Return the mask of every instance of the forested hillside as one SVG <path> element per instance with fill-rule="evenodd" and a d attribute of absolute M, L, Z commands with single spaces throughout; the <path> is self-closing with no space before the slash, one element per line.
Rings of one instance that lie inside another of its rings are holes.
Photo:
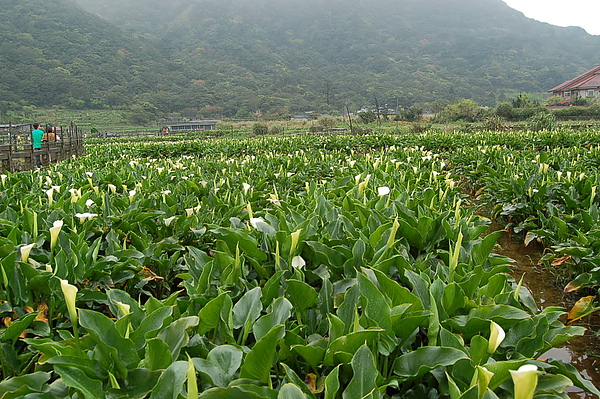
<path fill-rule="evenodd" d="M 8 23 L 0 27 L 0 96 L 13 101 L 24 99 L 37 105 L 70 104 L 81 106 L 136 106 L 150 113 L 182 111 L 188 114 L 247 116 L 256 112 L 295 112 L 313 109 L 322 111 L 374 105 L 375 98 L 393 108 L 397 105 L 428 104 L 468 97 L 488 106 L 516 92 L 541 92 L 599 63 L 600 37 L 589 35 L 579 28 L 559 28 L 528 19 L 499 0 L 382 0 L 378 2 L 339 0 L 180 0 L 167 2 L 155 0 L 76 0 L 82 8 L 101 16 L 104 20 L 86 13 L 71 0 L 25 0 L 19 2 L 0 0 L 0 13 Z"/>

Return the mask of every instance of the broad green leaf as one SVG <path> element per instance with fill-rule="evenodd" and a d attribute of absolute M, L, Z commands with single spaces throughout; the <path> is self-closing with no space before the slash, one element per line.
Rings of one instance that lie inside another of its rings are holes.
<path fill-rule="evenodd" d="M 370 345 L 378 339 L 380 333 L 384 331 L 380 329 L 373 329 L 369 330 L 364 330 L 348 334 L 333 341 L 328 347 L 325 355 L 324 362 L 325 366 L 337 366 L 334 363 L 334 355 L 338 352 L 343 352 L 350 353 L 352 357 L 360 347 L 366 343 Z"/>
<path fill-rule="evenodd" d="M 249 378 L 264 383 L 268 383 L 270 378 L 270 372 L 272 368 L 278 342 L 285 336 L 285 327 L 281 325 L 272 328 L 264 337 L 257 341 L 251 350 L 246 356 L 243 362 L 240 373 L 240 378 Z"/>
<path fill-rule="evenodd" d="M 156 384 L 162 373 L 158 371 L 151 371 L 143 368 L 129 371 L 127 380 L 127 384 L 123 384 L 120 390 L 109 389 L 107 396 L 110 397 L 118 397 L 132 399 L 140 399 L 147 398 L 150 392 Z"/>
<path fill-rule="evenodd" d="M 218 327 L 221 320 L 222 320 L 222 311 L 231 312 L 232 306 L 232 301 L 230 296 L 226 293 L 222 293 L 217 297 L 209 301 L 200 311 L 198 316 L 199 318 L 199 322 L 198 333 L 202 335 L 206 334 L 209 331 Z"/>
<path fill-rule="evenodd" d="M 156 370 L 166 369 L 173 361 L 172 354 L 167 343 L 161 339 L 157 338 L 152 338 L 146 342 L 144 359 L 140 363 L 140 367 L 146 368 L 153 371 Z"/>
<path fill-rule="evenodd" d="M 178 399 L 187 378 L 188 362 L 186 361 L 178 361 L 173 363 L 165 370 L 152 390 L 151 399 Z"/>
<path fill-rule="evenodd" d="M 277 399 L 306 399 L 307 397 L 297 385 L 290 383 L 286 383 L 280 390 Z"/>
<path fill-rule="evenodd" d="M 6 379 L 0 382 L 0 397 L 4 397 L 4 395 L 8 393 L 13 392 L 24 386 L 27 386 L 35 390 L 40 391 L 44 385 L 50 380 L 52 374 L 45 372 L 36 372 L 29 374 L 25 375 Z"/>
<path fill-rule="evenodd" d="M 412 305 L 412 310 L 421 310 L 423 307 L 421 300 L 407 289 L 395 281 L 386 276 L 384 273 L 378 270 L 373 270 L 383 293 L 390 301 L 392 307 L 408 304 Z"/>
<path fill-rule="evenodd" d="M 363 309 L 366 316 L 377 323 L 378 327 L 390 331 L 392 327 L 390 306 L 386 299 L 379 289 L 362 273 L 358 273 L 357 277 L 363 302 Z"/>
<path fill-rule="evenodd" d="M 291 317 L 292 304 L 285 298 L 277 298 L 272 303 L 270 313 L 259 318 L 253 326 L 253 333 L 256 340 L 261 338 L 276 325 L 284 324 Z"/>
<path fill-rule="evenodd" d="M 163 326 L 166 321 L 171 315 L 173 311 L 173 307 L 163 307 L 156 310 L 142 320 L 138 328 L 137 328 L 131 333 L 129 337 L 134 343 L 137 351 L 143 348 L 147 341 L 145 340 L 149 339 L 157 333 Z"/>
<path fill-rule="evenodd" d="M 243 352 L 241 349 L 230 345 L 222 345 L 214 348 L 209 352 L 207 359 L 213 364 L 217 366 L 224 371 L 225 375 L 232 378 L 240 367 L 242 362 Z"/>
<path fill-rule="evenodd" d="M 379 373 L 376 368 L 374 357 L 367 345 L 362 345 L 353 356 L 351 364 L 353 371 L 353 377 L 342 395 L 343 399 L 360 399 L 366 397 L 377 398 L 382 397 L 377 390 L 377 382 L 379 375 Z"/>
<path fill-rule="evenodd" d="M 338 396 L 338 392 L 340 388 L 339 373 L 340 367 L 343 365 L 338 365 L 328 374 L 325 380 L 325 399 L 336 399 Z"/>
<path fill-rule="evenodd" d="M 291 279 L 286 281 L 287 286 L 285 292 L 286 296 L 293 305 L 297 309 L 301 312 L 308 308 L 313 306 L 317 303 L 318 293 L 314 288 L 302 281 Z"/>
<path fill-rule="evenodd" d="M 162 330 L 157 336 L 159 338 L 166 342 L 171 352 L 173 360 L 178 359 L 181 348 L 185 346 L 189 341 L 189 335 L 187 330 L 198 325 L 200 319 L 196 316 L 191 316 L 178 319 Z"/>
<path fill-rule="evenodd" d="M 248 326 L 255 321 L 259 317 L 263 307 L 260 300 L 262 293 L 260 287 L 255 287 L 244 294 L 233 307 L 233 325 L 235 329 Z"/>
<path fill-rule="evenodd" d="M 144 312 L 140 307 L 137 301 L 133 300 L 129 295 L 129 294 L 121 290 L 116 289 L 112 289 L 107 291 L 107 296 L 109 300 L 108 304 L 110 309 L 112 313 L 115 317 L 119 317 L 120 313 L 116 302 L 120 302 L 124 304 L 129 305 L 130 311 L 132 315 L 130 319 L 133 328 L 136 329 L 141 323 L 145 316 Z"/>
<path fill-rule="evenodd" d="M 475 265 L 483 265 L 490 255 L 496 244 L 499 238 L 503 231 L 497 231 L 488 235 L 482 240 L 479 243 L 475 244 L 471 250 L 471 256 L 473 259 Z"/>
<path fill-rule="evenodd" d="M 92 399 L 97 398 L 101 399 L 105 397 L 103 385 L 102 381 L 90 378 L 81 370 L 75 367 L 63 365 L 56 365 L 54 368 L 55 372 L 60 375 L 64 382 L 69 386 L 76 389 L 82 393 L 86 399 Z"/>
<path fill-rule="evenodd" d="M 281 365 L 285 371 L 286 380 L 290 383 L 295 385 L 300 388 L 304 395 L 308 396 L 311 399 L 315 399 L 315 395 L 310 389 L 306 382 L 297 375 L 297 373 L 284 363 L 281 363 Z"/>
<path fill-rule="evenodd" d="M 251 387 L 237 386 L 236 387 L 222 388 L 212 388 L 205 391 L 200 394 L 200 398 L 205 399 L 263 399 L 267 398 L 272 399 L 277 399 L 277 394 L 275 391 L 271 391 L 273 396 L 267 395 L 265 391 L 268 388 L 264 388 L 259 392 L 252 391 L 248 389 Z"/>
<path fill-rule="evenodd" d="M 79 309 L 79 321 L 81 325 L 87 329 L 90 335 L 94 336 L 96 341 L 116 349 L 118 357 L 124 366 L 128 368 L 135 368 L 139 361 L 139 357 L 132 341 L 121 336 L 117 330 L 113 322 L 107 317 L 100 313 L 91 310 Z"/>
<path fill-rule="evenodd" d="M 6 328 L 0 336 L 0 341 L 9 341 L 17 339 L 33 322 L 39 312 L 32 312 L 20 317 L 19 319 L 13 322 L 10 326 Z"/>
<path fill-rule="evenodd" d="M 552 360 L 547 363 L 557 368 L 557 373 L 565 376 L 571 380 L 574 385 L 591 393 L 599 397 L 600 397 L 600 391 L 595 387 L 593 383 L 582 377 L 578 370 L 571 364 L 567 364 L 561 361 L 557 360 Z"/>
<path fill-rule="evenodd" d="M 442 347 L 422 347 L 414 351 L 401 356 L 396 359 L 393 366 L 394 373 L 402 377 L 411 378 L 422 376 L 434 369 L 441 366 L 448 366 L 452 365 L 459 360 L 468 358 L 465 353 L 457 349 Z"/>
<path fill-rule="evenodd" d="M 323 361 L 325 354 L 325 348 L 317 346 L 305 345 L 295 345 L 290 348 L 298 354 L 305 360 L 310 364 L 313 369 L 317 369 L 319 365 Z"/>
<path fill-rule="evenodd" d="M 231 381 L 231 380 L 220 367 L 207 360 L 199 358 L 193 358 L 192 361 L 197 371 L 205 377 L 203 378 L 209 378 L 211 385 L 218 387 L 227 387 Z"/>

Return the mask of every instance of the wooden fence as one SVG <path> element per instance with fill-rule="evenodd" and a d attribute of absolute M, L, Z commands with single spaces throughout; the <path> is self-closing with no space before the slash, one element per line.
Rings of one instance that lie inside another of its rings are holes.
<path fill-rule="evenodd" d="M 73 124 L 65 128 L 61 126 L 58 134 L 61 140 L 53 142 L 43 142 L 41 150 L 34 151 L 31 137 L 30 128 L 25 130 L 10 126 L 7 128 L 0 129 L 0 172 L 13 172 L 32 170 L 36 167 L 36 156 L 39 155 L 42 167 L 48 166 L 51 163 L 55 163 L 74 156 L 80 156 L 84 154 L 83 137 L 83 132 Z"/>

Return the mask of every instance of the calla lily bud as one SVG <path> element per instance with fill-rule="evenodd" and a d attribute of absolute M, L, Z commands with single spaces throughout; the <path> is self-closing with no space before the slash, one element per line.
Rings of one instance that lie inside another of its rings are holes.
<path fill-rule="evenodd" d="M 529 364 L 520 367 L 518 370 L 509 370 L 514 383 L 514 399 L 532 399 L 537 385 L 539 373 L 537 366 Z"/>
<path fill-rule="evenodd" d="M 293 253 L 297 247 L 302 229 L 300 229 L 292 233 L 291 234 L 291 246 L 290 253 Z"/>
<path fill-rule="evenodd" d="M 196 370 L 191 358 L 190 359 L 188 355 L 188 367 L 186 375 L 187 375 L 187 389 L 188 393 L 187 395 L 187 399 L 198 399 L 199 395 L 198 387 L 197 382 Z"/>
<path fill-rule="evenodd" d="M 78 290 L 75 286 L 72 285 L 66 280 L 61 279 L 60 282 L 61 286 L 65 299 L 70 319 L 71 319 L 72 323 L 76 323 L 77 319 L 76 297 Z"/>
<path fill-rule="evenodd" d="M 32 244 L 26 245 L 21 247 L 20 249 L 21 257 L 21 261 L 23 262 L 27 262 L 31 250 L 35 245 L 33 242 Z"/>
<path fill-rule="evenodd" d="M 488 354 L 492 354 L 496 351 L 499 346 L 503 341 L 506 335 L 504 330 L 495 322 L 491 321 L 490 330 L 490 335 L 488 347 Z"/>
<path fill-rule="evenodd" d="M 53 227 L 49 229 L 51 237 L 51 248 L 54 248 L 56 244 L 58 237 L 59 234 L 63 225 L 63 221 L 61 220 L 57 220 L 53 222 Z"/>
<path fill-rule="evenodd" d="M 115 301 L 115 303 L 121 314 L 121 317 L 123 317 L 130 313 L 131 313 L 130 306 L 131 305 L 125 304 L 119 301 Z"/>
<path fill-rule="evenodd" d="M 473 379 L 471 383 L 471 387 L 478 385 L 478 399 L 482 399 L 485 395 L 489 388 L 489 384 L 494 375 L 494 374 L 484 367 L 478 365 L 474 374 Z"/>

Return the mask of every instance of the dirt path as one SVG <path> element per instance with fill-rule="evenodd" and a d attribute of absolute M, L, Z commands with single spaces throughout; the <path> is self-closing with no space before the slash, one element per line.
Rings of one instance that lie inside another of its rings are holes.
<path fill-rule="evenodd" d="M 562 291 L 562 287 L 556 286 L 556 278 L 537 264 L 542 255 L 542 249 L 534 247 L 525 247 L 521 240 L 504 233 L 500 238 L 495 252 L 515 260 L 512 274 L 518 282 L 524 273 L 524 284 L 532 293 L 539 307 L 544 308 L 552 306 L 559 306 L 570 310 L 577 298 L 566 296 Z M 600 387 L 600 337 L 595 334 L 600 331 L 600 316 L 596 313 L 590 318 L 586 318 L 573 324 L 588 328 L 585 336 L 573 340 L 558 348 L 554 348 L 544 354 L 541 359 L 559 359 L 574 365 L 584 377 L 596 385 Z M 597 397 L 578 388 L 574 387 L 567 391 L 570 397 L 584 399 Z M 566 323 L 566 316 L 562 321 Z"/>

